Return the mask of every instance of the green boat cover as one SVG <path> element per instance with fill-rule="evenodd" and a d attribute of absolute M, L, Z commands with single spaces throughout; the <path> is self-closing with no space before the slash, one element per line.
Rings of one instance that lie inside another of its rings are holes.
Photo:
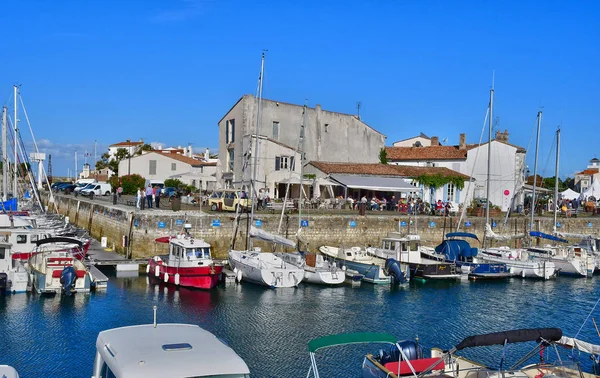
<path fill-rule="evenodd" d="M 391 335 L 383 333 L 348 333 L 346 334 L 329 335 L 311 340 L 308 345 L 310 353 L 313 353 L 320 349 L 333 346 L 362 343 L 387 343 L 396 344 L 396 338 Z"/>

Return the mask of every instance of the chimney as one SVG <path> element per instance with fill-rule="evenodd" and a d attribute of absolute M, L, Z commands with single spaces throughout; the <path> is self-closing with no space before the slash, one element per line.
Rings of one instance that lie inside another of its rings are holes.
<path fill-rule="evenodd" d="M 432 136 L 431 139 L 431 146 L 438 146 L 439 144 L 439 137 L 435 136 Z"/>
<path fill-rule="evenodd" d="M 192 153 L 192 146 L 190 143 L 188 146 L 188 157 L 190 157 L 191 158 L 193 154 Z"/>
<path fill-rule="evenodd" d="M 459 150 L 465 150 L 466 148 L 466 135 L 465 133 L 461 133 L 459 137 Z"/>
<path fill-rule="evenodd" d="M 504 142 L 507 143 L 509 142 L 509 135 L 508 130 L 505 130 L 504 133 Z"/>
<path fill-rule="evenodd" d="M 208 162 L 210 157 L 209 148 L 206 148 L 204 155 L 204 160 Z"/>

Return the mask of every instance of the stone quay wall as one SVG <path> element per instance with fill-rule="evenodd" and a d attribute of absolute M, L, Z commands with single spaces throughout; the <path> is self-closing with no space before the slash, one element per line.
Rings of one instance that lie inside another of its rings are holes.
<path fill-rule="evenodd" d="M 129 257 L 138 259 L 166 253 L 167 245 L 154 242 L 156 238 L 183 232 L 183 223 L 191 224 L 190 232 L 195 238 L 202 239 L 211 244 L 215 257 L 225 258 L 232 238 L 235 223 L 233 213 L 205 213 L 201 211 L 139 210 L 129 206 L 113 205 L 107 201 L 68 196 L 54 196 L 59 213 L 69 217 L 70 222 L 88 230 L 93 237 L 99 240 L 103 237 L 107 238 L 108 246 Z M 416 218 L 389 212 L 368 212 L 366 216 L 355 214 L 336 215 L 334 211 L 329 215 L 303 214 L 302 219 L 308 222 L 308 226 L 302 228 L 300 239 L 303 247 L 315 251 L 322 245 L 345 246 L 358 246 L 379 245 L 381 238 L 394 231 L 419 234 L 424 245 L 434 246 L 440 243 L 445 233 L 455 231 L 458 217 L 420 216 Z M 560 232 L 598 235 L 600 231 L 600 218 L 560 218 Z M 503 219 L 493 219 L 498 226 L 493 229 L 497 233 L 523 233 L 530 220 L 523 217 L 509 218 L 506 226 L 502 228 Z M 295 241 L 298 229 L 298 214 L 285 214 L 282 223 L 281 234 Z M 277 233 L 280 221 L 280 214 L 260 214 L 255 215 L 255 221 L 259 221 L 261 228 L 272 233 Z M 468 217 L 469 226 L 460 230 L 476 234 L 482 240 L 486 218 Z M 243 214 L 237 232 L 235 248 L 246 249 L 247 214 Z M 552 233 L 553 218 L 536 218 L 535 230 Z M 272 245 L 255 240 L 254 245 L 270 252 Z M 129 247 L 125 247 L 124 236 L 128 239 Z M 517 246 L 518 241 L 511 241 L 511 246 Z"/>

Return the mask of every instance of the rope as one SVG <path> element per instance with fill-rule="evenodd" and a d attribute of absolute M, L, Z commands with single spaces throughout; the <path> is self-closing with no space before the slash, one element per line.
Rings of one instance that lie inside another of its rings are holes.
<path fill-rule="evenodd" d="M 579 334 L 582 330 L 584 326 L 589 319 L 595 309 L 600 302 L 600 298 L 599 298 L 588 315 L 585 320 L 582 324 L 580 328 L 574 337 L 575 338 L 577 338 Z"/>

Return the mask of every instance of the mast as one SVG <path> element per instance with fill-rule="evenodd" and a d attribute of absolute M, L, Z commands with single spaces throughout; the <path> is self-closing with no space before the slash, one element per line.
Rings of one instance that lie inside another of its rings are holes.
<path fill-rule="evenodd" d="M 4 105 L 2 115 L 2 181 L 2 200 L 7 202 L 8 186 L 8 162 L 7 139 L 7 107 Z"/>
<path fill-rule="evenodd" d="M 304 145 L 305 131 L 307 112 L 307 100 L 306 100 L 303 111 L 303 119 L 300 132 L 299 148 L 300 152 L 300 190 L 298 206 L 298 213 L 299 211 L 298 219 L 298 223 L 299 231 L 301 228 L 302 204 L 303 186 L 303 172 L 304 150 Z"/>
<path fill-rule="evenodd" d="M 554 222 L 553 231 L 556 235 L 557 229 L 557 219 L 558 203 L 559 173 L 559 169 L 560 147 L 560 127 L 556 130 L 557 142 L 556 158 L 555 167 L 555 177 L 554 200 Z"/>
<path fill-rule="evenodd" d="M 537 123 L 536 146 L 535 152 L 534 169 L 534 174 L 533 185 L 531 205 L 530 214 L 531 212 L 530 227 L 530 231 L 533 231 L 534 220 L 535 206 L 536 184 L 537 170 L 538 152 L 540 135 L 542 112 L 540 109 L 537 116 Z"/>
<path fill-rule="evenodd" d="M 492 83 L 492 87 L 490 90 L 489 115 L 488 141 L 488 154 L 487 167 L 486 200 L 486 224 L 490 224 L 490 188 L 491 166 L 491 153 L 492 131 L 493 109 L 494 89 Z"/>
<path fill-rule="evenodd" d="M 74 178 L 76 182 L 78 178 L 78 169 L 77 156 L 77 152 L 76 150 L 74 154 L 75 160 L 75 169 Z"/>
<path fill-rule="evenodd" d="M 18 177 L 17 179 L 18 167 L 18 108 L 18 85 L 13 85 L 14 91 L 14 116 L 13 120 L 14 132 L 14 161 L 13 184 L 13 198 L 18 198 L 17 189 Z"/>
<path fill-rule="evenodd" d="M 263 81 L 264 73 L 265 55 L 263 51 L 261 59 L 261 69 L 259 79 L 258 107 L 257 110 L 257 123 L 256 128 L 254 152 L 253 161 L 253 172 L 252 177 L 250 182 L 251 186 L 252 205 L 251 207 L 250 224 L 251 226 L 254 219 L 254 214 L 256 205 L 257 205 L 256 201 L 257 195 L 255 185 L 255 181 L 257 173 L 257 169 L 259 148 L 259 137 L 261 125 L 261 117 L 262 97 Z M 249 243 L 249 249 L 252 250 L 252 238 L 250 238 Z"/>

